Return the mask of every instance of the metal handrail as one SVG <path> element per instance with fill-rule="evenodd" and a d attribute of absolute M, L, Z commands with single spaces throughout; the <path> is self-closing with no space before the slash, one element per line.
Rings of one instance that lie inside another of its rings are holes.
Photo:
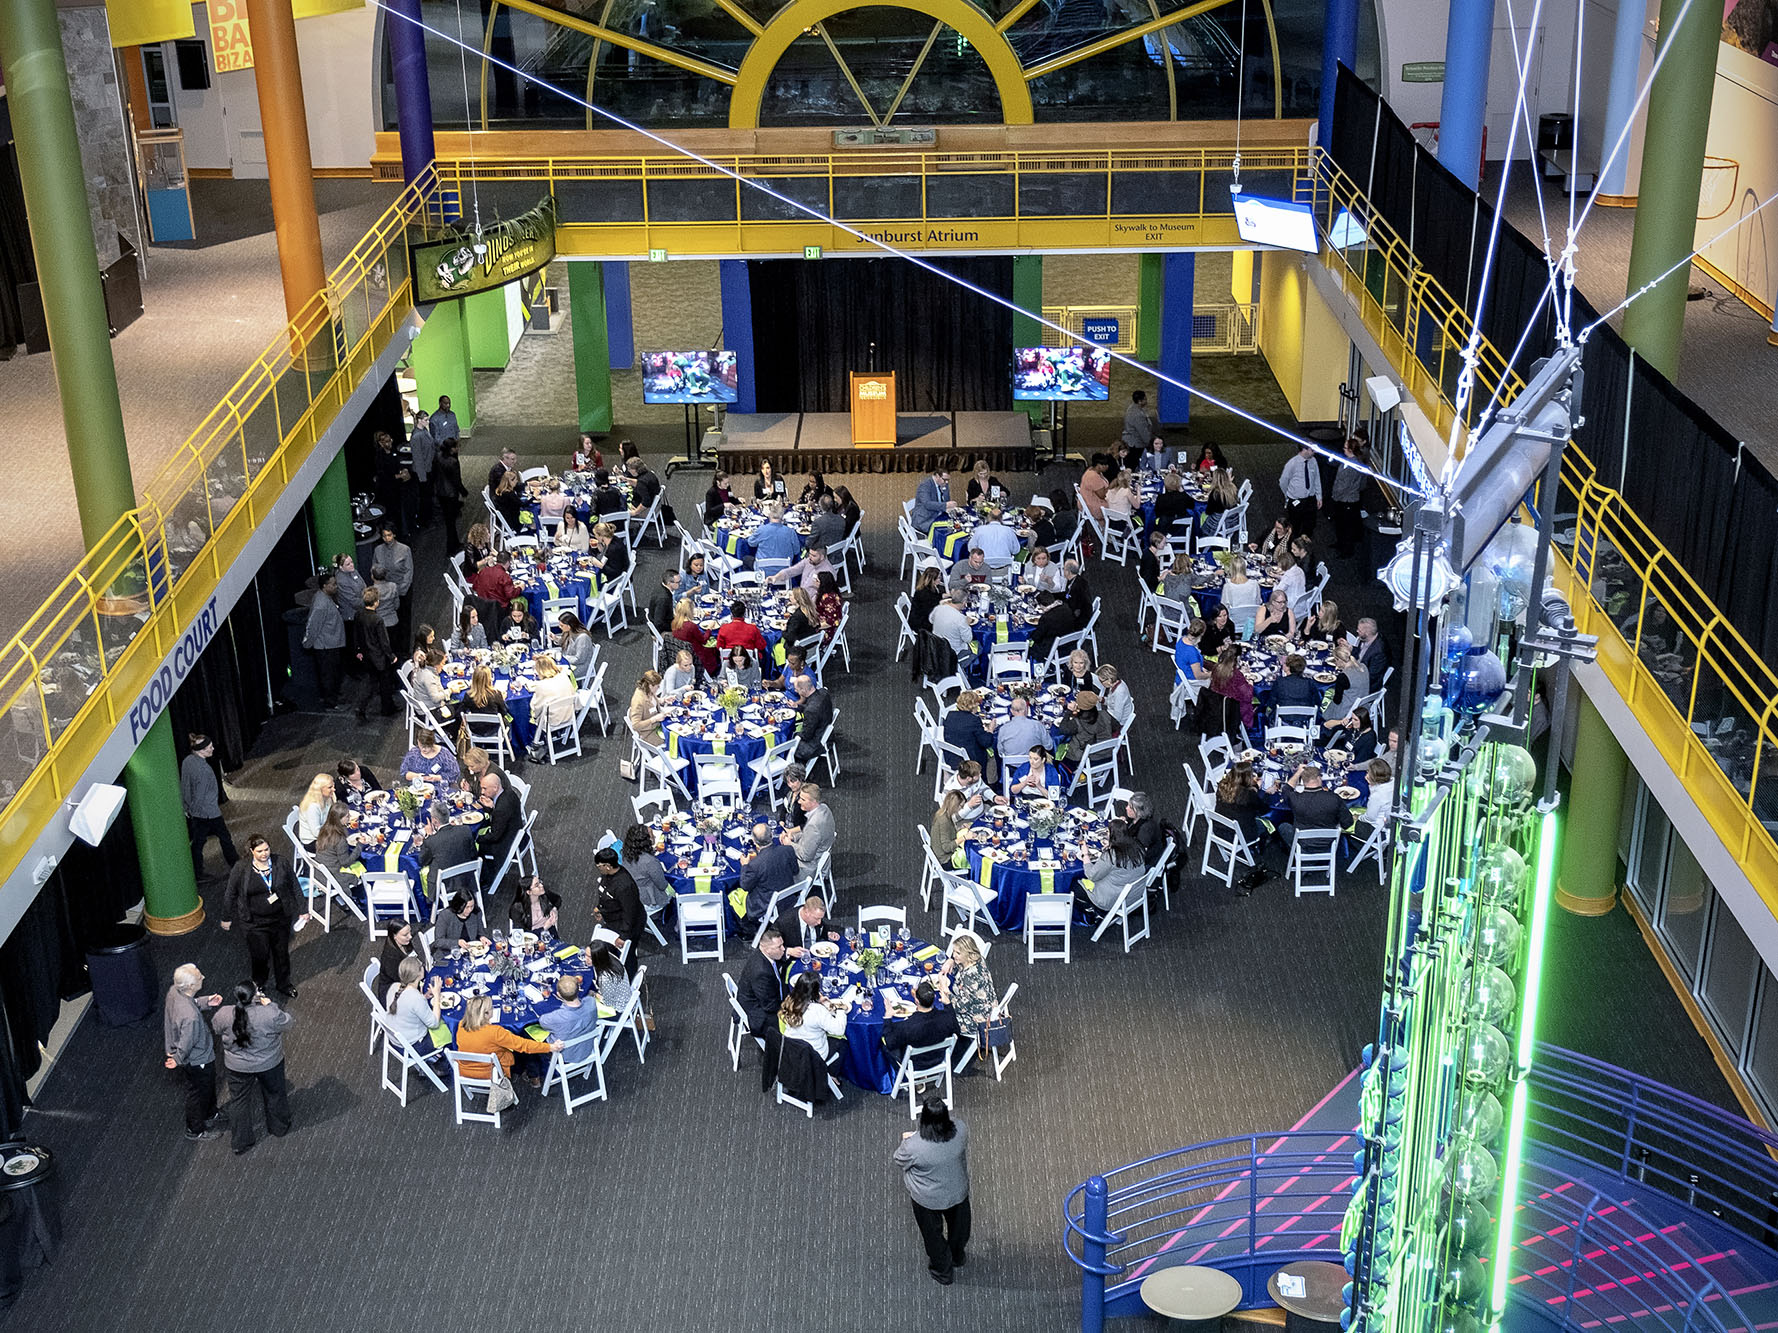
<path fill-rule="evenodd" d="M 4 879 L 71 791 L 187 624 L 200 612 L 262 518 L 413 308 L 406 255 L 407 227 L 439 220 L 439 182 L 430 167 L 409 185 L 277 337 L 141 491 L 140 502 L 107 532 L 0 651 L 0 707 L 10 720 L 7 778 L 20 775 L 0 814 L 0 879 Z"/>
<path fill-rule="evenodd" d="M 1513 1299 L 1573 1307 L 1579 1297 L 1589 1301 L 1586 1320 L 1646 1313 L 1676 1330 L 1752 1328 L 1728 1291 L 1660 1228 L 1645 1229 L 1618 1192 L 1574 1191 L 1568 1166 L 1580 1158 L 1606 1182 L 1671 1196 L 1676 1215 L 1690 1209 L 1699 1224 L 1736 1231 L 1778 1271 L 1767 1207 L 1778 1182 L 1778 1136 L 1683 1092 L 1560 1047 L 1540 1046 L 1532 1072 L 1527 1161 L 1518 1217 Z M 1162 1256 L 1238 1271 L 1247 1303 L 1260 1301 L 1258 1274 L 1296 1258 L 1337 1253 L 1339 1225 L 1352 1187 L 1354 1134 L 1298 1130 L 1221 1139 L 1146 1158 L 1095 1177 L 1072 1190 L 1064 1203 L 1064 1249 L 1083 1274 L 1083 1330 L 1101 1328 L 1107 1303 L 1128 1300 L 1149 1266 Z M 1538 1247 L 1555 1236 L 1566 1249 L 1558 1259 Z M 1305 1218 L 1316 1227 L 1287 1236 Z"/>

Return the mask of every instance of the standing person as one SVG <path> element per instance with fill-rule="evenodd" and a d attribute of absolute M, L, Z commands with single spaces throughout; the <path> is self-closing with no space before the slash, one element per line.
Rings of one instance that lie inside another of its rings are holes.
<path fill-rule="evenodd" d="M 432 477 L 436 461 L 437 447 L 435 438 L 430 432 L 428 415 L 423 411 L 417 411 L 409 441 L 412 471 L 415 483 L 409 490 L 414 509 L 414 528 L 423 528 L 431 521 Z"/>
<path fill-rule="evenodd" d="M 411 591 L 414 578 L 414 562 L 411 548 L 397 539 L 396 525 L 386 517 L 381 526 L 381 541 L 373 553 L 372 581 L 393 583 L 397 600 L 395 611 L 395 641 L 405 645 L 411 640 Z"/>
<path fill-rule="evenodd" d="M 322 569 L 318 575 L 318 587 L 313 597 L 302 643 L 314 657 L 319 701 L 322 709 L 331 710 L 339 706 L 346 638 L 344 617 L 339 605 L 337 576 L 332 569 Z"/>
<path fill-rule="evenodd" d="M 966 1122 L 953 1117 L 943 1100 L 933 1097 L 922 1102 L 918 1130 L 905 1132 L 892 1160 L 899 1166 L 928 1258 L 930 1276 L 944 1286 L 954 1281 L 954 1269 L 964 1267 L 971 1230 L 967 1153 L 969 1133 Z"/>
<path fill-rule="evenodd" d="M 430 428 L 435 439 L 441 441 L 458 438 L 461 432 L 457 416 L 451 409 L 451 400 L 447 395 L 441 395 L 435 411 L 430 415 Z"/>
<path fill-rule="evenodd" d="M 273 853 L 265 837 L 255 834 L 248 838 L 249 860 L 233 867 L 222 901 L 220 928 L 229 932 L 236 921 L 242 922 L 254 983 L 263 987 L 270 973 L 278 990 L 289 1000 L 298 995 L 290 979 L 289 937 L 293 930 L 302 928 L 298 910 L 302 894 L 288 862 Z"/>
<path fill-rule="evenodd" d="M 637 949 L 647 919 L 638 887 L 630 873 L 622 867 L 616 850 L 606 845 L 595 852 L 594 863 L 599 876 L 598 906 L 595 913 L 596 919 L 623 940 L 630 942 L 625 965 L 626 976 L 634 978 L 638 965 Z"/>
<path fill-rule="evenodd" d="M 463 503 L 468 494 L 462 478 L 458 439 L 454 436 L 439 440 L 433 475 L 433 491 L 439 503 L 444 522 L 444 553 L 447 560 L 463 549 L 459 531 L 459 519 Z"/>
<path fill-rule="evenodd" d="M 1131 401 L 1124 414 L 1121 440 L 1125 453 L 1126 466 L 1134 467 L 1151 442 L 1158 442 L 1157 424 L 1146 408 L 1147 397 L 1144 390 L 1139 389 L 1132 392 Z"/>
<path fill-rule="evenodd" d="M 358 721 L 367 722 L 367 708 L 373 693 L 380 697 L 382 715 L 386 717 L 394 713 L 395 672 L 396 660 L 390 642 L 388 627 L 384 624 L 379 610 L 381 595 L 376 586 L 364 590 L 362 606 L 355 619 L 359 643 L 358 659 L 364 666 L 365 674 L 356 711 Z"/>
<path fill-rule="evenodd" d="M 221 1042 L 230 1091 L 229 1111 L 233 1152 L 239 1156 L 255 1145 L 252 1092 L 257 1088 L 263 1097 L 267 1132 L 281 1138 L 292 1128 L 287 1093 L 282 1034 L 293 1025 L 293 1016 L 273 1003 L 257 986 L 244 982 L 235 986 L 234 1003 L 217 1011 L 211 1023 Z"/>
<path fill-rule="evenodd" d="M 191 844 L 195 876 L 201 881 L 204 877 L 204 851 L 210 837 L 217 838 L 227 866 L 231 872 L 240 859 L 220 811 L 222 795 L 221 785 L 211 764 L 214 746 L 210 738 L 200 733 L 188 733 L 189 752 L 181 762 L 180 773 L 181 796 Z"/>
<path fill-rule="evenodd" d="M 1297 454 L 1285 464 L 1279 482 L 1286 504 L 1285 520 L 1293 534 L 1312 534 L 1323 500 L 1320 469 L 1313 449 L 1306 441 Z"/>
<path fill-rule="evenodd" d="M 1336 554 L 1342 558 L 1349 558 L 1357 552 L 1363 540 L 1361 500 L 1367 477 L 1354 466 L 1343 463 L 1336 471 L 1332 484 L 1330 503 Z M 1344 443 L 1344 457 L 1351 464 L 1366 465 L 1362 439 L 1349 435 Z"/>
<path fill-rule="evenodd" d="M 181 1071 L 185 1084 L 185 1138 L 189 1141 L 206 1141 L 220 1136 L 216 1094 L 215 1047 L 205 1010 L 218 1007 L 223 999 L 219 994 L 197 995 L 205 978 L 195 964 L 186 963 L 176 969 L 164 1003 L 163 1025 L 166 1069 Z"/>

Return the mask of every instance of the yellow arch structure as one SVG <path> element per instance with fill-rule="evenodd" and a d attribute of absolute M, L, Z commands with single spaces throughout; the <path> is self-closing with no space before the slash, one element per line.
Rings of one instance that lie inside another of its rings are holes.
<path fill-rule="evenodd" d="M 758 129 L 763 96 L 775 67 L 794 41 L 814 26 L 841 13 L 870 6 L 867 0 L 794 0 L 774 14 L 748 48 L 734 81 L 730 101 L 729 128 Z M 994 20 L 969 0 L 893 0 L 893 7 L 920 12 L 956 30 L 982 56 L 998 89 L 1005 124 L 1026 125 L 1034 123 L 1033 105 L 1020 61 Z"/>

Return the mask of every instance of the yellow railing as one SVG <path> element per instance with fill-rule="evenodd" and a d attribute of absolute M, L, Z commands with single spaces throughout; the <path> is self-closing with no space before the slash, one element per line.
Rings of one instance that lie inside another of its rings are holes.
<path fill-rule="evenodd" d="M 0 879 L 8 875 L 144 690 L 186 626 L 202 612 L 222 577 L 412 308 L 406 246 L 407 226 L 430 217 L 437 199 L 437 179 L 430 171 L 401 195 L 290 323 L 142 491 L 139 506 L 119 519 L 11 641 L 0 647 L 0 696 L 8 723 L 4 810 L 0 812 Z"/>
<path fill-rule="evenodd" d="M 1599 636 L 1599 665 L 1684 783 L 1772 911 L 1778 911 L 1778 777 L 1765 750 L 1778 743 L 1778 673 L 1759 656 L 1618 493 L 1600 484 L 1585 451 L 1571 443 L 1564 452 L 1559 511 L 1576 511 L 1572 550 L 1558 561 L 1580 632 Z M 1456 355 L 1474 328 L 1468 316 L 1420 267 L 1411 252 L 1326 156 L 1317 156 L 1327 193 L 1317 202 L 1327 222 L 1342 208 L 1353 210 L 1369 233 L 1369 247 L 1322 252 L 1327 268 L 1339 279 L 1416 400 L 1446 435 L 1455 418 Z M 1504 377 L 1501 402 L 1509 402 L 1524 385 L 1495 347 L 1481 341 L 1474 405 L 1484 404 Z M 1414 353 L 1423 345 L 1436 362 L 1430 371 Z"/>
<path fill-rule="evenodd" d="M 746 179 L 761 182 L 853 226 L 910 249 L 1142 249 L 1239 242 L 1223 183 L 1233 170 L 1233 146 L 1136 151 L 1118 149 L 939 151 L 890 150 L 835 154 L 713 156 L 710 160 Z M 478 157 L 439 159 L 440 187 L 469 201 L 479 187 L 524 182 L 570 199 L 590 185 L 640 185 L 622 217 L 596 222 L 573 221 L 573 206 L 567 206 L 558 246 L 565 254 L 619 256 L 662 250 L 675 254 L 793 253 L 806 244 L 840 251 L 872 248 L 845 232 L 772 202 L 720 171 L 681 157 Z M 1292 188 L 1309 181 L 1309 148 L 1260 146 L 1241 152 L 1243 172 L 1288 174 Z M 1003 177 L 1005 208 L 964 213 L 948 187 L 965 178 Z M 1133 214 L 1118 189 L 1120 178 L 1132 196 L 1154 175 L 1194 177 L 1190 187 L 1169 191 L 1164 211 Z M 700 180 L 712 183 L 695 220 L 659 217 L 657 190 Z M 876 215 L 862 216 L 846 185 L 866 178 L 906 183 Z M 1028 208 L 1027 189 L 1039 181 L 1064 182 L 1043 209 Z M 1091 190 L 1067 183 L 1094 179 Z"/>

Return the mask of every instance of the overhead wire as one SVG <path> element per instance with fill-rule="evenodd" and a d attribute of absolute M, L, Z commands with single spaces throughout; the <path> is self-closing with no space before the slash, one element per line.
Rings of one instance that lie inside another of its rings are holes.
<path fill-rule="evenodd" d="M 486 52 L 476 52 L 484 61 L 550 92 L 711 171 L 766 196 L 803 215 L 834 228 L 875 249 L 900 259 L 1077 343 L 1080 339 L 1064 326 L 1001 295 L 981 287 L 917 255 L 910 253 L 741 173 L 566 89 L 562 89 L 533 73 Z M 1253 414 L 1217 396 L 1108 347 L 1104 351 L 1112 359 L 1155 378 L 1285 440 L 1419 499 L 1426 498 L 1424 492 L 1305 437 Z M 384 0 L 371 0 L 385 15 L 411 24 L 466 53 L 469 45 L 452 35 L 390 7 Z"/>

